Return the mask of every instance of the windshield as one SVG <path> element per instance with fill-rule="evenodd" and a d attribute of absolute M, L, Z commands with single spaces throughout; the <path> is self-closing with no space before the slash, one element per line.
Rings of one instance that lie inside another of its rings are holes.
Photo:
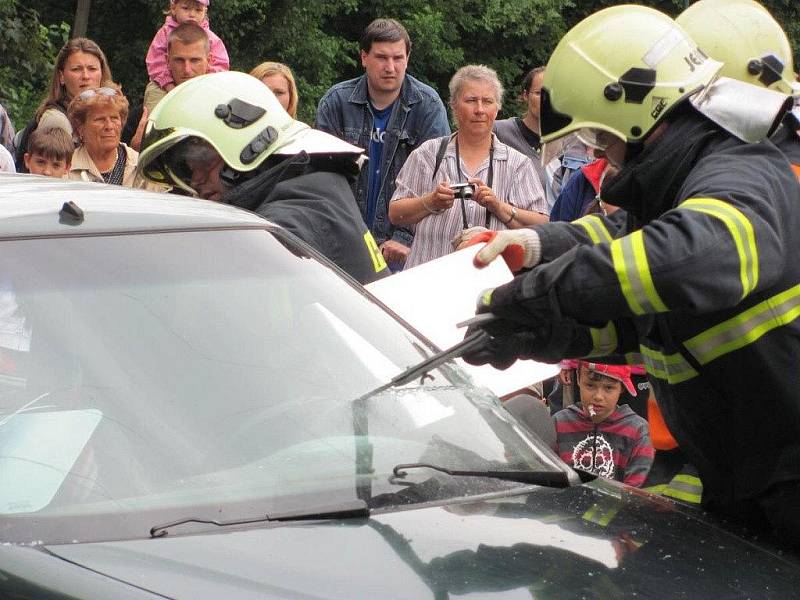
<path fill-rule="evenodd" d="M 503 490 L 521 484 L 450 476 L 419 468 L 400 480 L 391 471 L 398 463 L 426 462 L 453 469 L 559 470 L 557 459 L 508 419 L 495 397 L 473 387 L 457 367 L 446 366 L 402 387 L 357 399 L 431 353 L 424 343 L 335 272 L 312 259 L 280 233 L 263 230 L 217 230 L 8 241 L 0 243 L 0 510 L 4 523 L 3 541 L 62 541 L 141 537 L 156 523 L 206 514 L 224 520 L 261 514 L 312 510 L 361 498 L 374 508 Z"/>

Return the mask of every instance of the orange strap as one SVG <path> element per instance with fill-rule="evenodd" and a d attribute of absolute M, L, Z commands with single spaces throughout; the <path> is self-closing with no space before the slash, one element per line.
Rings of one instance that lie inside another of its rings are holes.
<path fill-rule="evenodd" d="M 794 164 L 791 165 L 793 171 L 800 181 L 800 165 Z"/>
<path fill-rule="evenodd" d="M 665 422 L 653 395 L 651 394 L 648 399 L 648 419 L 651 441 L 656 450 L 671 450 L 677 447 L 678 445 L 669 430 Z"/>

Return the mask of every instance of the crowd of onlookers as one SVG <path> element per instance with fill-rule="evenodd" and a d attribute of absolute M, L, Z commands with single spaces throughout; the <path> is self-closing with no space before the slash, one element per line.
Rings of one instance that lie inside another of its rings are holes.
<path fill-rule="evenodd" d="M 452 133 L 445 105 L 436 91 L 406 72 L 412 43 L 404 27 L 393 19 L 379 19 L 367 25 L 361 40 L 362 76 L 333 85 L 319 101 L 314 126 L 363 149 L 368 160 L 352 182 L 353 198 L 391 271 L 407 269 L 454 251 L 482 231 L 521 228 L 550 220 L 571 221 L 589 213 L 615 210 L 599 201 L 599 189 L 611 166 L 574 135 L 543 152 L 539 135 L 539 110 L 544 68 L 537 67 L 528 72 L 518 88 L 526 109 L 524 115 L 497 121 L 506 93 L 495 71 L 484 65 L 465 65 L 454 74 L 449 86 L 449 107 L 455 129 Z M 132 103 L 113 79 L 110 63 L 96 43 L 83 37 L 69 40 L 58 54 L 47 93 L 33 119 L 16 133 L 6 113 L 0 108 L 0 170 L 24 172 L 53 177 L 170 191 L 167 187 L 145 179 L 137 169 L 138 153 L 149 114 L 172 89 L 195 77 L 229 69 L 229 58 L 223 41 L 209 29 L 209 0 L 171 0 L 162 26 L 155 35 L 145 58 L 149 79 L 142 102 Z M 564 409 L 556 415 L 557 450 L 572 465 L 642 486 L 654 457 L 648 434 L 647 389 L 635 389 L 630 368 L 590 363 L 565 364 L 551 403 Z M 290 68 L 278 62 L 263 62 L 249 73 L 265 84 L 292 118 L 297 118 L 298 92 Z M 636 410 L 617 404 L 620 397 Z M 579 390 L 572 399 L 570 390 L 574 383 Z"/>

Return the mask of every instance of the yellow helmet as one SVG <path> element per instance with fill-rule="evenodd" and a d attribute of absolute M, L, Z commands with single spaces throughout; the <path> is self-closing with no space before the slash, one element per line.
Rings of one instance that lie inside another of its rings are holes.
<path fill-rule="evenodd" d="M 714 80 L 722 65 L 702 52 L 684 30 L 666 15 L 653 9 L 634 5 L 621 5 L 598 11 L 580 22 L 563 37 L 548 62 L 543 81 L 540 122 L 543 142 L 549 142 L 572 132 L 584 130 L 582 138 L 597 136 L 597 132 L 607 132 L 628 142 L 641 142 L 654 127 L 673 107 Z"/>
<path fill-rule="evenodd" d="M 725 63 L 720 75 L 794 95 L 800 94 L 800 85 L 796 81 L 790 43 L 783 29 L 767 10 L 757 2 L 750 0 L 699 0 L 686 9 L 676 20 L 685 29 L 707 54 Z"/>
<path fill-rule="evenodd" d="M 240 174 L 255 173 L 271 155 L 292 155 L 300 152 L 330 154 L 345 153 L 357 156 L 362 150 L 294 119 L 282 107 L 270 89 L 256 78 L 244 73 L 229 71 L 195 77 L 174 88 L 158 104 L 149 117 L 138 162 L 139 171 L 148 179 L 157 183 L 169 184 L 196 196 L 189 180 L 188 161 L 209 162 L 219 154 L 226 166 L 223 175 L 232 181 Z"/>

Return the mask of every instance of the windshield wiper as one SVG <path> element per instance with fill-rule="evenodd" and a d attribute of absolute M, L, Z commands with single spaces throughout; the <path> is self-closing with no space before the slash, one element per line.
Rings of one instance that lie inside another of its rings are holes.
<path fill-rule="evenodd" d="M 492 478 L 539 485 L 550 487 L 569 487 L 571 483 L 567 473 L 563 472 L 535 471 L 510 471 L 488 470 L 479 471 L 465 470 L 455 470 L 427 463 L 415 463 L 399 464 L 393 468 L 393 475 L 401 478 L 408 474 L 403 469 L 426 468 L 445 473 L 452 476 L 467 476 Z"/>
<path fill-rule="evenodd" d="M 359 402 L 390 388 L 404 385 L 438 367 L 444 363 L 484 346 L 489 339 L 489 335 L 485 331 L 479 330 L 449 348 L 439 352 L 412 366 L 395 376 L 388 382 L 360 396 L 355 402 Z"/>
<path fill-rule="evenodd" d="M 154 538 L 166 536 L 169 529 L 188 523 L 196 523 L 209 524 L 221 527 L 263 522 L 276 522 L 318 520 L 333 520 L 355 518 L 364 518 L 369 516 L 369 510 L 365 501 L 355 501 L 353 503 L 324 510 L 275 516 L 263 515 L 257 517 L 224 521 L 191 517 L 181 519 L 161 525 L 155 526 L 150 529 L 150 536 Z"/>

